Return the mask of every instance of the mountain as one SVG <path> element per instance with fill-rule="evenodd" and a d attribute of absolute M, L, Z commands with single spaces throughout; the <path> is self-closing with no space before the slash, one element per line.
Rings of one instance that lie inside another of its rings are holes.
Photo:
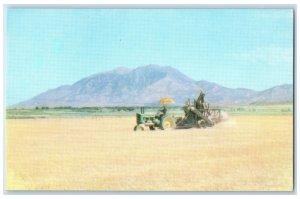
<path fill-rule="evenodd" d="M 197 82 L 198 87 L 200 87 L 204 89 L 206 94 L 206 99 L 208 102 L 212 102 L 218 105 L 226 105 L 243 104 L 247 104 L 247 101 L 258 92 L 255 91 L 250 89 L 239 88 L 237 89 L 233 89 L 221 86 L 215 83 L 213 83 L 202 80 L 202 81 Z"/>
<path fill-rule="evenodd" d="M 276 86 L 271 88 L 257 93 L 249 100 L 249 104 L 269 104 L 288 103 L 292 103 L 293 101 L 293 85 L 289 84 L 282 84 L 284 85 Z"/>
<path fill-rule="evenodd" d="M 28 100 L 15 105 L 14 107 L 24 107 L 47 106 L 51 107 L 60 106 L 72 106 L 76 107 L 91 106 L 146 105 L 158 105 L 159 98 L 170 97 L 174 99 L 178 105 L 182 105 L 188 98 L 193 99 L 198 96 L 201 88 L 205 90 L 206 96 L 206 100 L 213 105 L 228 105 L 239 104 L 272 103 L 291 102 L 293 98 L 293 85 L 282 85 L 262 91 L 256 91 L 249 89 L 240 88 L 236 89 L 227 88 L 217 84 L 203 80 L 199 81 L 195 81 L 172 67 L 163 67 L 156 65 L 150 65 L 131 69 L 122 67 L 111 71 L 95 74 L 80 80 L 71 85 L 66 85 L 53 89 L 49 90 L 34 97 Z"/>

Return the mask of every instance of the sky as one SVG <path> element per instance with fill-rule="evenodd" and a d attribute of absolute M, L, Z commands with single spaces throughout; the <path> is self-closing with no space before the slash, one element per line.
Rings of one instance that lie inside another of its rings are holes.
<path fill-rule="evenodd" d="M 256 90 L 263 90 L 280 84 L 293 83 L 293 9 L 287 9 L 56 9 L 5 8 L 5 69 L 6 105 L 12 105 L 30 98 L 44 91 L 75 82 L 87 76 L 121 67 L 134 68 L 151 64 L 173 67 L 195 80 L 206 80 L 231 88 L 248 88 Z"/>

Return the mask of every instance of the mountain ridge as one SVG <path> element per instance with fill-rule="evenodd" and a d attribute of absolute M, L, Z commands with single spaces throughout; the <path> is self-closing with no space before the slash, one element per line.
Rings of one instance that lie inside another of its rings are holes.
<path fill-rule="evenodd" d="M 196 81 L 187 76 L 171 66 L 147 65 L 131 69 L 124 67 L 120 67 L 113 70 L 95 74 L 89 76 L 81 79 L 70 85 L 63 85 L 56 88 L 47 90 L 32 98 L 12 106 L 18 108 L 27 108 L 39 106 L 46 106 L 50 107 L 61 106 L 72 106 L 76 107 L 91 106 L 148 105 L 157 105 L 160 98 L 167 97 L 171 97 L 180 105 L 185 103 L 188 98 L 192 99 L 197 97 L 201 88 L 205 90 L 206 94 L 206 100 L 213 105 L 221 105 L 219 106 L 234 105 L 292 102 L 293 100 L 293 84 L 287 84 L 280 85 L 260 91 L 244 88 L 236 88 L 236 89 L 225 87 L 216 83 L 204 80 Z"/>

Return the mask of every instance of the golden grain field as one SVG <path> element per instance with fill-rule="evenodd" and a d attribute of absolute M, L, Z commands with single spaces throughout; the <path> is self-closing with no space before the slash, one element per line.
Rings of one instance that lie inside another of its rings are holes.
<path fill-rule="evenodd" d="M 214 127 L 205 129 L 196 129 L 163 131 L 159 130 L 153 131 L 136 132 L 132 130 L 135 123 L 135 117 L 113 117 L 53 119 L 7 119 L 6 124 L 6 178 L 5 182 L 7 190 L 121 190 L 142 191 L 149 190 L 164 191 L 168 190 L 183 191 L 291 191 L 293 187 L 293 116 L 231 116 L 228 120 L 220 123 Z"/>

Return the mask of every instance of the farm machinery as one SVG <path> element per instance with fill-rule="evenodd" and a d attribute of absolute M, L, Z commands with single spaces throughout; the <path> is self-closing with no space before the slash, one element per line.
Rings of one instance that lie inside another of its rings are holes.
<path fill-rule="evenodd" d="M 209 108 L 209 104 L 204 101 L 204 97 L 205 95 L 202 89 L 199 96 L 196 101 L 195 99 L 193 104 L 191 104 L 189 100 L 188 100 L 183 108 L 185 115 L 184 117 L 177 118 L 176 123 L 176 128 L 181 129 L 190 128 L 194 127 L 203 128 L 210 127 L 217 123 L 221 121 L 221 110 L 219 109 L 213 109 Z"/>
<path fill-rule="evenodd" d="M 221 121 L 222 118 L 220 109 L 215 109 L 210 108 L 208 103 L 206 103 L 204 99 L 205 93 L 201 90 L 200 94 L 198 98 L 194 100 L 193 104 L 188 100 L 183 108 L 184 112 L 184 117 L 175 117 L 169 114 L 168 114 L 166 106 L 165 106 L 154 115 L 149 114 L 145 114 L 144 107 L 141 107 L 141 112 L 136 114 L 136 125 L 134 128 L 135 131 L 140 130 L 144 130 L 147 126 L 151 130 L 159 129 L 164 130 L 171 128 L 175 129 L 184 129 L 191 128 L 195 127 L 202 128 L 210 127 L 217 123 Z M 164 104 L 167 103 L 174 103 L 174 100 L 168 98 L 164 98 L 159 101 Z"/>
<path fill-rule="evenodd" d="M 137 124 L 134 128 L 135 131 L 139 130 L 143 130 L 142 131 L 147 127 L 149 127 L 150 130 L 154 130 L 157 128 L 164 130 L 171 128 L 175 128 L 176 127 L 175 118 L 167 114 L 167 109 L 164 105 L 163 108 L 156 113 L 158 114 L 153 115 L 144 113 L 144 107 L 141 107 L 141 113 L 137 113 L 136 116 L 136 122 Z"/>

